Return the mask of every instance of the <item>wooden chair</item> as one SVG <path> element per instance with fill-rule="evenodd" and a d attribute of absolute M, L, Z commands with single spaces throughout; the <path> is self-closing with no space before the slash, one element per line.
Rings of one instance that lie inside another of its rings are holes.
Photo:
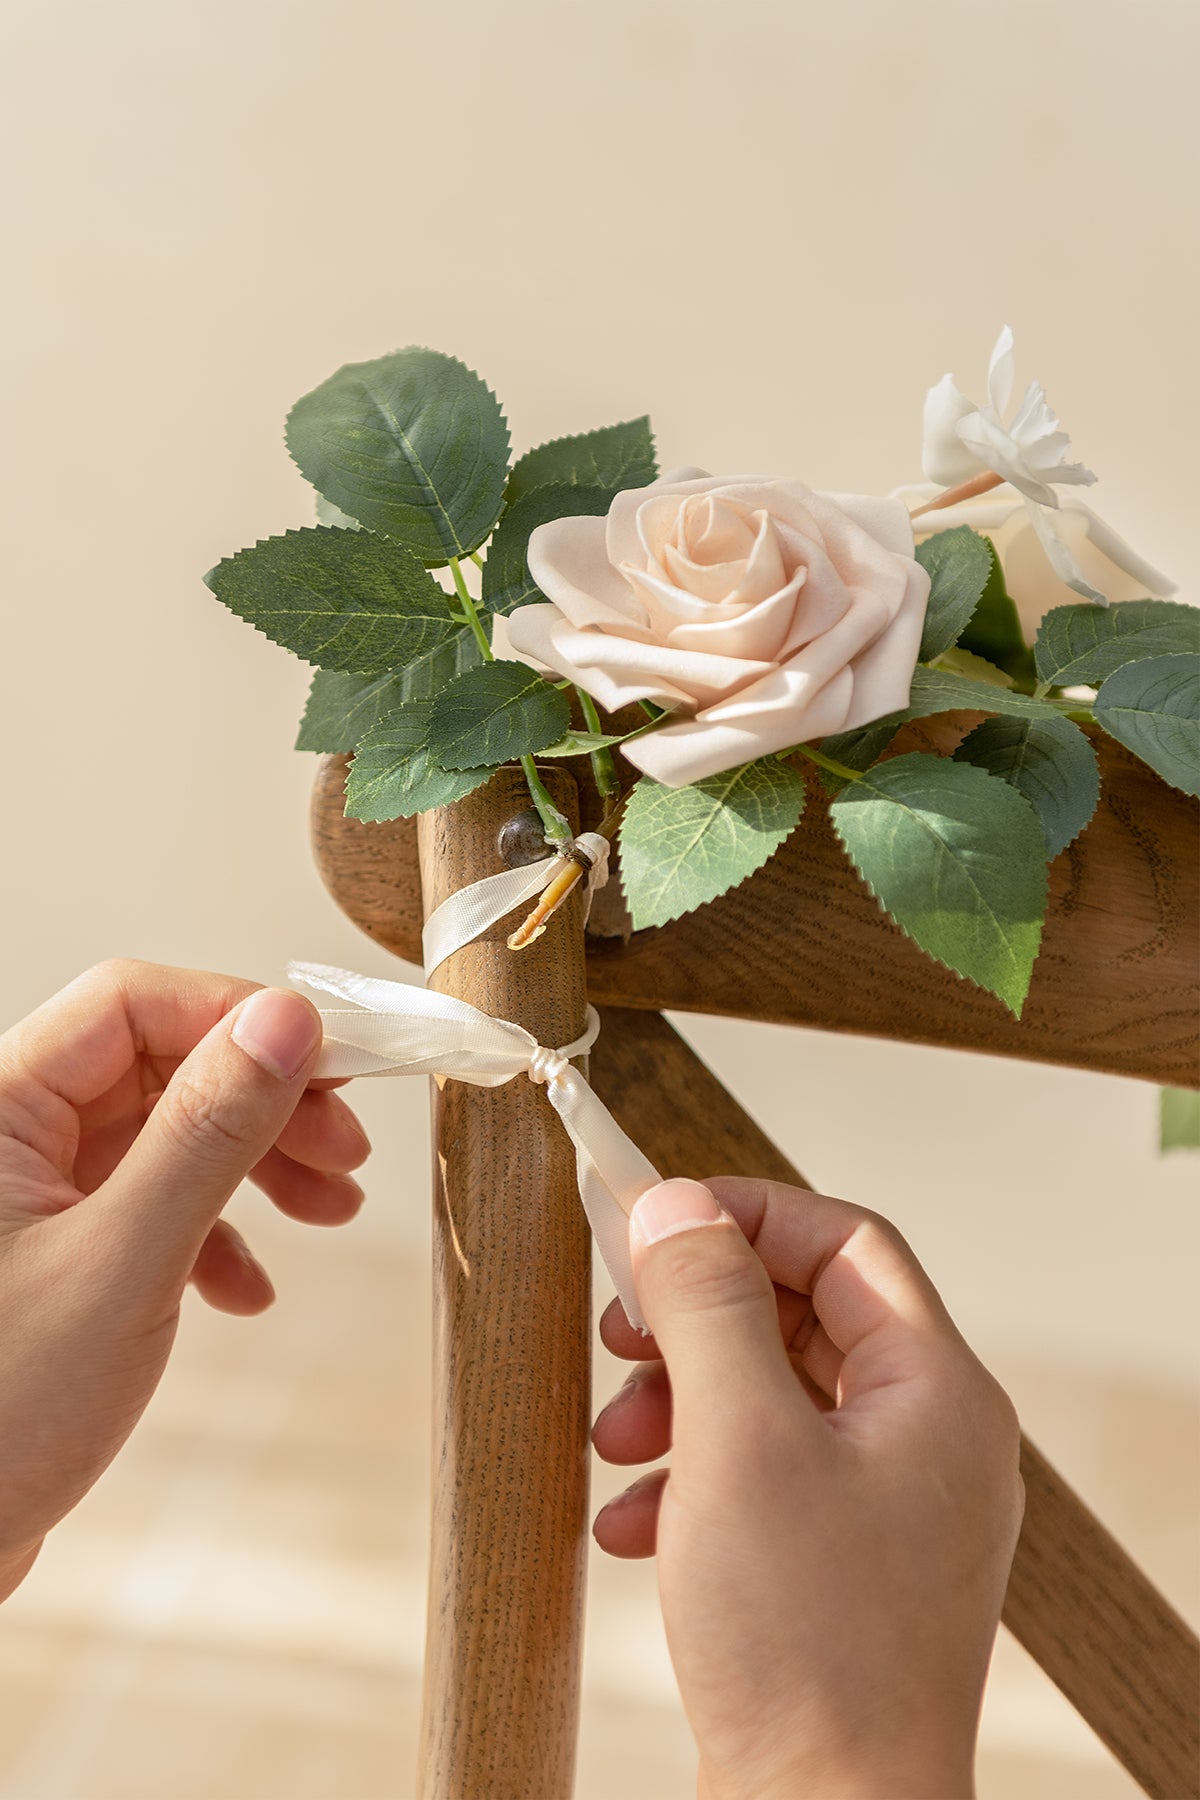
<path fill-rule="evenodd" d="M 589 997 L 605 1018 L 590 1070 L 594 1087 L 663 1174 L 725 1171 L 804 1181 L 660 1013 L 665 1009 L 731 1015 L 1008 1055 L 1196 1086 L 1200 907 L 1194 806 L 1111 741 L 1097 735 L 1104 794 L 1090 829 L 1054 862 L 1044 946 L 1023 1020 L 921 955 L 882 915 L 838 849 L 816 787 L 801 826 L 763 870 L 724 898 L 662 929 L 584 943 L 577 909 L 519 956 L 503 947 L 509 924 L 452 956 L 433 983 L 558 1045 L 577 1035 Z M 487 1090 L 449 1082 L 434 1097 L 434 1480 L 421 1800 L 567 1800 L 572 1787 L 581 1649 L 590 1391 L 590 1243 L 576 1193 L 573 1154 L 540 1089 L 525 1081 Z M 1003 1620 L 1145 1790 L 1163 1800 L 1187 1800 L 1197 1789 L 1198 1643 L 1186 1625 L 1031 1443 L 1021 1443 L 1027 1506 Z M 322 764 L 312 806 L 316 859 L 331 894 L 361 929 L 400 958 L 419 964 L 421 918 L 450 892 L 498 868 L 497 829 L 529 803 L 518 771 L 504 770 L 464 802 L 419 821 L 367 826 L 343 817 L 344 756 Z M 945 748 L 961 735 L 964 720 L 950 717 L 906 728 L 909 748 Z M 589 803 L 560 763 L 543 772 L 575 826 Z"/>

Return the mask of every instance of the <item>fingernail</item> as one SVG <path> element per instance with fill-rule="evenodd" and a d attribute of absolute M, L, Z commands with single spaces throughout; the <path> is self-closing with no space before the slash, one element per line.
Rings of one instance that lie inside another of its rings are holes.
<path fill-rule="evenodd" d="M 671 1179 L 646 1191 L 636 1203 L 631 1214 L 631 1232 L 646 1246 L 681 1232 L 717 1222 L 722 1218 L 722 1211 L 711 1192 L 700 1183 L 685 1179 Z"/>
<path fill-rule="evenodd" d="M 232 1029 L 232 1038 L 259 1066 L 277 1079 L 289 1082 L 301 1072 L 320 1040 L 321 1028 L 312 1008 L 298 995 L 283 990 L 265 989 L 252 995 L 241 1007 Z"/>

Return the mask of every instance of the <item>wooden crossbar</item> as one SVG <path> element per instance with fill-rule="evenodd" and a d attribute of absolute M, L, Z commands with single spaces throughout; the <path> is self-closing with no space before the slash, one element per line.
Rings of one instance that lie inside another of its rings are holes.
<path fill-rule="evenodd" d="M 1004 1622 L 1142 1787 L 1155 1800 L 1189 1800 L 1197 1793 L 1200 1644 L 1181 1618 L 1033 1445 L 1022 1437 L 1021 1465 L 1026 1487 L 1026 1511 L 1004 1607 Z M 603 1030 L 591 1057 L 590 1080 L 622 1125 L 663 1173 L 703 1177 L 725 1172 L 809 1185 L 667 1021 L 647 1011 L 604 1008 Z"/>
<path fill-rule="evenodd" d="M 797 830 L 761 871 L 729 894 L 661 929 L 638 932 L 629 942 L 588 940 L 588 990 L 595 1003 L 722 1014 L 1013 1056 L 1194 1087 L 1200 1080 L 1200 1017 L 1196 949 L 1200 936 L 1200 861 L 1196 854 L 1196 807 L 1102 733 L 1095 739 L 1104 779 L 1099 810 L 1086 832 L 1050 866 L 1051 898 L 1041 953 L 1023 1018 L 1017 1022 L 1000 1001 L 926 958 L 884 915 L 853 872 L 832 831 L 825 797 L 813 772 L 806 812 Z M 367 933 L 400 957 L 419 962 L 421 909 L 413 824 L 365 825 L 343 818 L 344 757 L 328 758 L 318 776 L 312 812 L 315 855 L 330 892 Z M 965 714 L 907 726 L 898 747 L 945 750 L 973 720 Z"/>

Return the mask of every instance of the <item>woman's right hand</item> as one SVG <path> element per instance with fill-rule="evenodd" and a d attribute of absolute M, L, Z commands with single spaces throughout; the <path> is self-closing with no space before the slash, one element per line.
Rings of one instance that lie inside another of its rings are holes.
<path fill-rule="evenodd" d="M 601 1547 L 618 1556 L 656 1555 L 669 1650 L 700 1752 L 700 1796 L 717 1800 L 968 1800 L 983 1685 L 1022 1515 L 1017 1423 L 1010 1401 L 968 1348 L 903 1238 L 883 1219 L 856 1206 L 772 1183 L 721 1178 L 709 1184 L 672 1180 L 647 1193 L 634 1211 L 632 1237 L 639 1298 L 655 1336 L 643 1339 L 615 1301 L 601 1325 L 607 1347 L 639 1365 L 594 1426 L 598 1454 L 619 1465 L 650 1461 L 672 1449 L 672 1467 L 645 1477 L 599 1513 L 594 1531 Z"/>

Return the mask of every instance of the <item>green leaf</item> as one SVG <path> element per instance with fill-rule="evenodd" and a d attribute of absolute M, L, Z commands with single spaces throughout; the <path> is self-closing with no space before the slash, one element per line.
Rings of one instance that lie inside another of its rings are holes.
<path fill-rule="evenodd" d="M 360 523 L 347 514 L 318 492 L 315 497 L 315 511 L 318 524 L 341 529 L 362 530 Z"/>
<path fill-rule="evenodd" d="M 846 732 L 826 736 L 819 744 L 823 754 L 849 768 L 864 771 L 886 750 L 895 736 L 902 719 L 900 715 L 893 714 L 871 724 Z M 827 772 L 822 772 L 822 782 L 828 792 L 837 792 L 844 785 L 841 779 Z"/>
<path fill-rule="evenodd" d="M 914 556 L 932 578 L 919 655 L 921 661 L 930 661 L 955 644 L 978 605 L 990 575 L 994 557 L 990 543 L 966 525 L 933 534 L 917 546 Z"/>
<path fill-rule="evenodd" d="M 804 779 L 790 765 L 772 757 L 752 762 L 686 787 L 671 789 L 643 776 L 632 791 L 621 828 L 621 879 L 635 928 L 660 925 L 718 897 L 759 869 L 796 826 L 804 807 Z"/>
<path fill-rule="evenodd" d="M 820 744 L 824 754 L 852 769 L 867 770 L 889 745 L 902 723 L 954 710 L 967 710 L 1032 719 L 1058 720 L 1062 715 L 1053 706 L 997 684 L 993 667 L 984 664 L 983 679 L 977 680 L 950 670 L 918 666 L 913 675 L 909 707 L 851 731 L 825 737 Z M 823 781 L 828 791 L 840 791 L 841 785 L 834 776 L 826 776 Z M 972 658 L 969 667 L 980 659 Z"/>
<path fill-rule="evenodd" d="M 480 662 L 482 656 L 472 631 L 460 628 L 446 641 L 393 674 L 368 676 L 331 670 L 315 670 L 295 749 L 327 753 L 353 750 L 370 730 L 406 700 L 429 699 L 458 674 Z"/>
<path fill-rule="evenodd" d="M 900 927 L 930 956 L 999 996 L 1019 1018 L 1039 946 L 1047 893 L 1044 840 L 1034 811 L 1012 787 L 975 767 L 936 756 L 911 753 L 888 761 L 842 790 L 830 809 L 837 834 L 866 885 Z"/>
<path fill-rule="evenodd" d="M 1100 791 L 1099 770 L 1094 750 L 1083 732 L 1067 717 L 1037 719 L 991 718 L 974 729 L 954 751 L 954 760 L 971 764 L 1008 783 L 1024 796 L 1037 814 L 1045 838 L 1047 860 L 1052 860 L 1084 829 L 1095 811 Z"/>
<path fill-rule="evenodd" d="M 990 573 L 978 605 L 959 639 L 960 647 L 985 659 L 1020 681 L 1032 683 L 1035 678 L 1033 654 L 1026 644 L 1017 608 L 1007 590 L 1003 570 L 994 546 L 989 538 L 988 543 L 992 558 Z"/>
<path fill-rule="evenodd" d="M 623 742 L 628 734 L 607 735 L 582 730 L 570 731 L 560 740 L 538 750 L 537 755 L 541 758 L 569 757 L 588 754 Z"/>
<path fill-rule="evenodd" d="M 570 707 L 566 696 L 524 663 L 506 660 L 484 664 L 461 675 L 434 697 L 429 729 L 430 750 L 442 767 L 455 769 L 486 765 L 493 767 L 539 750 L 563 737 L 570 724 Z"/>
<path fill-rule="evenodd" d="M 954 646 L 941 654 L 936 661 L 938 668 L 1005 689 L 1012 689 L 1015 685 L 1013 677 L 998 667 L 972 652 L 964 650 L 961 646 Z"/>
<path fill-rule="evenodd" d="M 1055 708 L 1028 695 L 999 687 L 990 681 L 978 681 L 944 670 L 918 667 L 914 674 L 909 705 L 903 712 L 891 716 L 898 722 L 926 717 L 951 710 L 971 710 L 1027 718 L 1060 717 Z"/>
<path fill-rule="evenodd" d="M 459 674 L 482 663 L 482 653 L 472 631 L 467 628 L 457 628 L 451 637 L 410 662 L 397 673 L 403 700 L 432 699 Z"/>
<path fill-rule="evenodd" d="M 1200 1091 L 1165 1087 L 1160 1089 L 1159 1150 L 1165 1152 L 1180 1149 L 1200 1149 Z"/>
<path fill-rule="evenodd" d="M 471 553 L 486 539 L 501 510 L 507 473 L 509 434 L 498 400 L 481 378 L 456 359 L 425 348 L 411 347 L 368 362 L 346 365 L 294 406 L 286 424 L 287 447 L 301 471 L 317 490 L 352 519 L 403 544 L 429 566 Z"/>
<path fill-rule="evenodd" d="M 220 562 L 204 579 L 220 601 L 280 645 L 319 667 L 366 674 L 388 674 L 444 642 L 455 630 L 448 596 L 408 550 L 371 534 L 317 526 L 269 538 Z"/>
<path fill-rule="evenodd" d="M 348 816 L 371 822 L 382 822 L 402 816 L 406 817 L 450 803 L 479 787 L 490 775 L 491 768 L 479 767 L 447 771 L 432 760 L 427 743 L 433 703 L 430 699 L 407 702 L 374 727 L 358 747 L 347 776 L 345 812 Z"/>
<path fill-rule="evenodd" d="M 645 416 L 582 434 L 554 439 L 526 453 L 514 465 L 508 481 L 507 501 L 510 506 L 532 490 L 549 484 L 604 488 L 611 496 L 622 489 L 644 486 L 654 480 L 658 472 L 649 417 Z"/>
<path fill-rule="evenodd" d="M 605 487 L 553 485 L 537 488 L 518 499 L 505 514 L 490 543 L 482 574 L 481 595 L 485 607 L 494 612 L 507 613 L 522 604 L 544 598 L 529 574 L 526 558 L 529 536 L 538 526 L 568 516 L 601 516 L 607 513 L 613 496 Z"/>
<path fill-rule="evenodd" d="M 372 677 L 332 670 L 316 670 L 314 674 L 295 746 L 296 750 L 329 753 L 352 751 L 362 738 L 404 699 L 400 681 L 390 674 Z"/>
<path fill-rule="evenodd" d="M 1193 796 L 1200 795 L 1200 653 L 1179 653 L 1153 657 L 1123 665 L 1102 683 L 1093 706 L 1094 716 L 1107 732 L 1151 767 L 1170 784 Z"/>
<path fill-rule="evenodd" d="M 1200 651 L 1200 609 L 1181 603 L 1149 599 L 1103 606 L 1067 604 L 1053 609 L 1042 620 L 1034 646 L 1037 674 L 1042 681 L 1056 686 L 1097 685 L 1127 662 L 1168 654 Z"/>

